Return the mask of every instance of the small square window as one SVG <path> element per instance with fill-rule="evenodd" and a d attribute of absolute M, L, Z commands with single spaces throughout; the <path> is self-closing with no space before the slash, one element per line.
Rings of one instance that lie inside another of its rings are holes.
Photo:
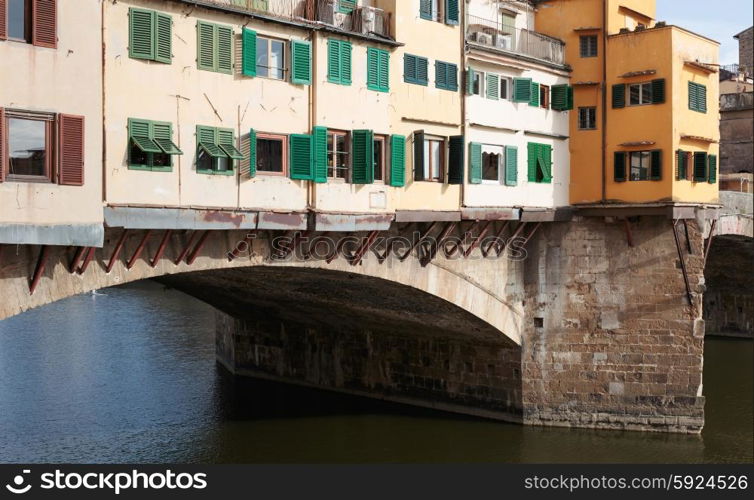
<path fill-rule="evenodd" d="M 596 129 L 596 107 L 580 107 L 579 109 L 578 122 L 580 130 L 592 130 Z"/>
<path fill-rule="evenodd" d="M 472 95 L 478 95 L 483 96 L 483 83 L 485 75 L 483 72 L 474 71 L 472 81 Z"/>
<path fill-rule="evenodd" d="M 582 58 L 593 57 L 597 57 L 598 53 L 598 39 L 597 35 L 584 35 L 580 37 L 580 55 Z"/>
<path fill-rule="evenodd" d="M 651 156 L 649 151 L 629 152 L 630 166 L 630 180 L 633 181 L 648 180 L 649 176 Z"/>
<path fill-rule="evenodd" d="M 487 183 L 496 184 L 500 182 L 504 159 L 503 147 L 497 146 L 484 146 L 482 156 L 482 182 Z"/>
<path fill-rule="evenodd" d="M 375 135 L 374 140 L 374 181 L 380 182 L 384 182 L 385 178 L 386 141 L 386 136 L 380 135 Z"/>
<path fill-rule="evenodd" d="M 257 36 L 257 76 L 280 80 L 285 79 L 285 43 L 280 40 L 273 39 Z"/>
<path fill-rule="evenodd" d="M 644 82 L 646 83 L 632 84 L 629 85 L 629 105 L 634 106 L 652 104 L 652 86 L 651 82 Z"/>
<path fill-rule="evenodd" d="M 510 92 L 511 84 L 509 78 L 501 77 L 500 80 L 500 99 L 510 99 Z"/>
<path fill-rule="evenodd" d="M 335 179 L 347 179 L 348 175 L 350 162 L 349 133 L 342 131 L 328 130 L 327 146 L 328 158 L 328 177 Z"/>
<path fill-rule="evenodd" d="M 424 145 L 424 179 L 428 181 L 443 182 L 443 177 L 445 162 L 445 153 L 446 147 L 444 139 L 434 138 L 425 138 Z"/>
<path fill-rule="evenodd" d="M 15 116 L 10 112 L 6 112 L 7 128 L 8 169 L 7 180 L 33 180 L 50 181 L 52 177 L 51 169 L 52 143 L 51 139 L 53 122 L 53 116 L 42 116 L 31 118 L 24 116 Z"/>
<path fill-rule="evenodd" d="M 32 17 L 31 0 L 8 0 L 7 9 L 7 35 L 9 39 L 31 43 L 31 31 Z"/>
<path fill-rule="evenodd" d="M 282 135 L 277 135 L 258 133 L 257 138 L 256 150 L 257 162 L 256 169 L 257 173 L 274 174 L 284 175 L 286 172 L 286 165 L 287 137 Z"/>

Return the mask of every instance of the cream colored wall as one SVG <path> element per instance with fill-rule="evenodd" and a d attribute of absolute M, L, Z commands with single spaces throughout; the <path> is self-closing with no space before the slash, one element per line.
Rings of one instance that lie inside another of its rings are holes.
<path fill-rule="evenodd" d="M 259 208 L 282 210 L 304 210 L 307 205 L 307 181 L 292 181 L 287 177 L 259 174 L 253 179 L 241 179 L 240 184 L 236 176 L 198 174 L 195 167 L 196 149 L 195 128 L 199 125 L 233 128 L 237 137 L 248 138 L 249 130 L 282 134 L 310 133 L 309 112 L 309 87 L 263 78 L 251 78 L 240 75 L 240 27 L 249 20 L 245 17 L 168 1 L 131 0 L 114 3 L 106 2 L 106 76 L 107 94 L 106 115 L 107 151 L 106 172 L 107 202 L 154 205 Z M 127 163 L 128 132 L 127 123 L 129 117 L 173 122 L 173 139 L 185 153 L 174 157 L 173 172 L 129 171 Z M 128 54 L 129 30 L 128 7 L 150 8 L 171 15 L 173 20 L 173 64 L 130 59 Z M 197 45 L 196 24 L 198 20 L 231 26 L 234 31 L 234 52 L 235 68 L 233 75 L 198 70 L 196 61 Z M 266 35 L 286 40 L 307 38 L 311 32 L 269 23 L 251 21 L 248 26 L 262 36 Z M 290 51 L 288 46 L 286 56 L 289 68 Z"/>
<path fill-rule="evenodd" d="M 707 39 L 681 29 L 672 27 L 673 56 L 673 104 L 675 112 L 673 118 L 673 151 L 680 149 L 687 151 L 701 151 L 718 156 L 718 178 L 720 165 L 719 144 L 720 137 L 719 124 L 720 117 L 719 106 L 719 73 L 715 72 L 711 73 L 685 65 L 684 61 L 697 61 L 709 64 L 715 69 L 719 61 L 719 45 Z M 673 199 L 677 201 L 692 202 L 717 202 L 719 198 L 719 183 L 711 184 L 706 182 L 676 181 L 673 184 Z M 690 110 L 688 104 L 688 81 L 705 85 L 707 89 L 707 113 L 702 113 Z M 711 139 L 718 142 L 709 143 L 680 138 L 682 135 L 692 135 Z"/>
<path fill-rule="evenodd" d="M 380 3 L 395 10 L 394 23 L 396 38 L 405 45 L 396 49 L 391 56 L 391 72 L 390 77 L 391 99 L 392 133 L 406 136 L 406 188 L 396 193 L 396 208 L 406 210 L 458 210 L 460 204 L 461 186 L 413 180 L 413 131 L 422 130 L 429 135 L 448 136 L 461 135 L 463 84 L 464 73 L 461 53 L 462 35 L 461 26 L 450 26 L 440 22 L 426 20 L 419 18 L 419 0 L 393 0 Z M 426 87 L 403 82 L 403 64 L 404 54 L 411 54 L 428 58 L 429 83 Z M 459 90 L 455 92 L 435 88 L 435 60 L 453 63 L 459 67 Z M 459 2 L 462 9 L 465 2 Z"/>
<path fill-rule="evenodd" d="M 476 142 L 484 144 L 518 146 L 518 185 L 513 187 L 502 184 L 468 184 L 468 152 L 466 160 L 466 182 L 463 205 L 473 207 L 508 207 L 512 206 L 531 207 L 551 207 L 567 205 L 570 179 L 570 157 L 568 140 L 562 140 L 549 137 L 529 135 L 524 132 L 539 132 L 567 137 L 569 133 L 569 113 L 530 106 L 526 103 L 516 103 L 508 99 L 494 100 L 475 95 L 466 97 L 466 143 Z M 513 78 L 529 78 L 538 83 L 550 86 L 568 83 L 568 77 L 541 69 L 516 70 L 509 66 L 503 66 L 472 59 L 466 64 L 477 71 Z M 527 148 L 529 142 L 547 144 L 553 147 L 553 180 L 551 184 L 528 182 L 527 177 Z"/>
<path fill-rule="evenodd" d="M 628 28 L 633 30 L 640 23 L 650 26 L 654 25 L 654 21 L 650 21 L 630 11 L 634 11 L 643 14 L 649 18 L 656 19 L 656 0 L 608 0 L 608 34 L 613 34 L 618 33 L 621 28 Z M 630 10 L 620 9 L 623 7 Z"/>
<path fill-rule="evenodd" d="M 367 47 L 374 47 L 388 50 L 383 46 L 379 46 L 353 38 L 326 33 L 318 33 L 314 35 L 316 40 L 315 69 L 315 125 L 324 126 L 329 128 L 350 131 L 360 129 L 372 130 L 376 134 L 391 135 L 391 119 L 390 94 L 367 89 Z M 350 184 L 340 179 L 328 179 L 327 184 L 313 184 L 315 209 L 324 211 L 363 212 L 378 212 L 393 211 L 395 207 L 395 192 L 400 189 L 391 187 L 385 181 L 367 185 Z M 352 45 L 352 84 L 348 86 L 328 82 L 327 50 L 329 38 L 351 41 Z M 386 171 L 389 171 L 389 139 L 386 148 Z M 396 70 L 394 56 L 391 55 L 391 73 Z"/>
<path fill-rule="evenodd" d="M 515 20 L 515 27 L 518 29 L 531 29 L 534 25 L 533 15 L 534 11 L 524 3 L 515 1 L 485 0 L 473 0 L 466 3 L 467 12 L 469 16 L 478 17 L 490 21 L 501 23 L 501 9 L 517 13 Z M 473 20 L 468 23 L 473 25 Z"/>
<path fill-rule="evenodd" d="M 83 115 L 85 119 L 85 186 L 62 186 L 55 184 L 8 181 L 0 183 L 0 223 L 39 224 L 97 223 L 103 220 L 102 199 L 101 64 L 100 2 L 77 2 L 76 8 L 69 2 L 58 2 L 58 45 L 56 49 L 37 47 L 25 43 L 0 40 L 0 107 L 30 111 Z"/>

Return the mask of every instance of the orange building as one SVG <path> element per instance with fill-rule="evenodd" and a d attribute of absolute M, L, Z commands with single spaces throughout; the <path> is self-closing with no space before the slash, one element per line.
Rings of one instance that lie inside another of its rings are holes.
<path fill-rule="evenodd" d="M 682 28 L 657 21 L 655 0 L 545 0 L 537 2 L 536 22 L 538 30 L 566 42 L 566 61 L 573 68 L 574 110 L 570 119 L 571 174 L 570 199 L 571 204 L 636 203 L 716 203 L 718 199 L 717 169 L 719 161 L 718 43 Z"/>

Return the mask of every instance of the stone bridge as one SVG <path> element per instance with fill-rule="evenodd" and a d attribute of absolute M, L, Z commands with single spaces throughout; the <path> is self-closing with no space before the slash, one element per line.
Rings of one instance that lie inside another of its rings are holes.
<path fill-rule="evenodd" d="M 529 213 L 518 220 L 372 221 L 328 221 L 321 215 L 230 213 L 186 210 L 166 218 L 163 211 L 146 217 L 137 209 L 107 209 L 104 248 L 4 245 L 0 251 L 0 318 L 91 290 L 152 278 L 209 303 L 217 309 L 217 360 L 232 372 L 526 424 L 699 433 L 703 425 L 702 381 L 704 324 L 701 318 L 705 235 L 711 229 L 702 209 L 671 208 L 632 217 L 605 216 L 599 210 L 546 218 Z"/>

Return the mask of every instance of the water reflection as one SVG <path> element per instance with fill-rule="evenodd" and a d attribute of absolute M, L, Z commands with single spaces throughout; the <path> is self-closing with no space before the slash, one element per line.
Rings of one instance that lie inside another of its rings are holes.
<path fill-rule="evenodd" d="M 707 425 L 702 436 L 629 433 L 581 430 L 527 428 L 267 382 L 235 379 L 216 367 L 214 360 L 214 316 L 209 307 L 179 293 L 148 283 L 106 290 L 100 295 L 79 296 L 0 322 L 0 462 L 273 462 L 277 463 L 342 462 L 731 462 L 752 461 L 752 342 L 712 340 L 707 344 L 705 382 L 707 398 Z"/>

